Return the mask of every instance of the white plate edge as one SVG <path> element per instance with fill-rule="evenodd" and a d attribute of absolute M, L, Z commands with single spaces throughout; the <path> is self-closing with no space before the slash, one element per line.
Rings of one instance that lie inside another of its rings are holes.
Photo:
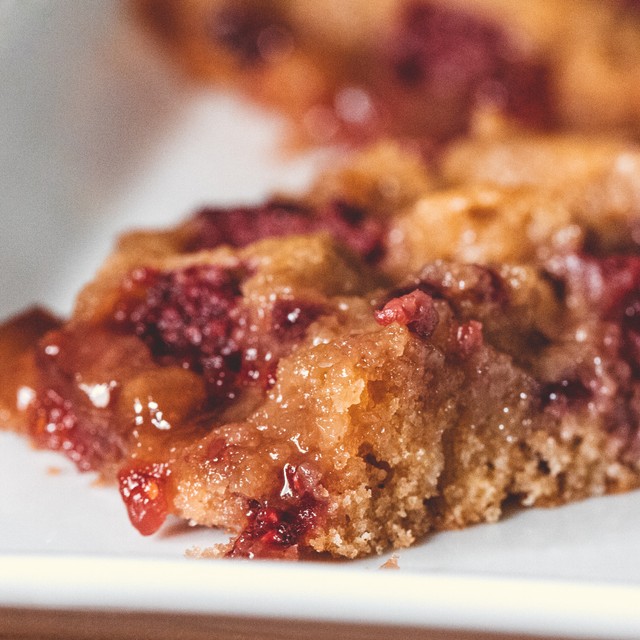
<path fill-rule="evenodd" d="M 349 569 L 346 565 L 332 566 L 298 563 L 257 561 L 185 561 L 88 556 L 0 555 L 0 607 L 72 610 L 130 611 L 277 618 L 467 630 L 556 635 L 571 638 L 640 638 L 640 588 L 632 585 L 452 575 L 426 575 L 397 570 L 365 571 Z"/>

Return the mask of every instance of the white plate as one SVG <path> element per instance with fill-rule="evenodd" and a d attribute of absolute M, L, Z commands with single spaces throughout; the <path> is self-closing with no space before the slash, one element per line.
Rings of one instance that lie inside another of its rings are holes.
<path fill-rule="evenodd" d="M 585 637 L 640 637 L 640 493 L 596 499 L 559 509 L 519 512 L 499 524 L 436 535 L 415 548 L 399 552 L 400 571 L 377 571 L 387 556 L 354 563 L 301 564 L 192 561 L 184 558 L 185 549 L 224 540 L 222 533 L 170 523 L 152 539 L 139 536 L 128 522 L 116 490 L 92 486 L 93 477 L 77 474 L 70 463 L 55 453 L 34 451 L 11 433 L 0 433 L 0 486 L 6 489 L 0 505 L 0 635 L 3 631 L 1 608 L 26 608 L 174 612 L 214 615 L 405 625 L 421 629 L 459 629 Z M 281 122 L 230 98 L 185 86 L 138 41 L 114 0 L 7 1 L 0 8 L 0 200 L 3 232 L 0 236 L 0 314 L 4 317 L 31 303 L 44 302 L 60 312 L 68 312 L 74 293 L 102 261 L 118 231 L 132 226 L 169 224 L 201 204 L 255 201 L 274 190 L 303 187 L 320 159 L 311 156 L 287 161 L 276 152 Z"/>

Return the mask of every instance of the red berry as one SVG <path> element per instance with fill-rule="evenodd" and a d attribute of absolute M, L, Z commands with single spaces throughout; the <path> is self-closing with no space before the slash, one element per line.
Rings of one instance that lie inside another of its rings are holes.
<path fill-rule="evenodd" d="M 126 467 L 121 470 L 118 476 L 120 493 L 125 504 L 132 524 L 143 535 L 150 535 L 156 532 L 163 524 L 168 513 L 167 479 L 171 472 L 166 464 L 149 463 L 140 466 Z"/>
<path fill-rule="evenodd" d="M 365 211 L 342 200 L 335 200 L 316 210 L 297 203 L 273 200 L 261 206 L 224 209 L 206 208 L 197 213 L 192 223 L 196 233 L 186 247 L 187 252 L 213 248 L 225 244 L 235 247 L 242 247 L 264 238 L 298 234 L 306 234 L 327 231 L 338 241 L 343 243 L 369 263 L 376 263 L 384 253 L 383 241 L 384 235 L 383 224 L 367 215 Z"/>
<path fill-rule="evenodd" d="M 230 557 L 291 557 L 297 553 L 298 546 L 304 541 L 305 537 L 314 527 L 323 510 L 323 503 L 315 497 L 314 492 L 318 479 L 312 471 L 286 464 L 283 471 L 289 491 L 271 499 L 260 502 L 256 500 L 249 501 L 247 513 L 247 524 L 227 554 Z"/>
<path fill-rule="evenodd" d="M 430 337 L 439 322 L 439 316 L 434 306 L 432 297 L 418 289 L 409 293 L 399 297 L 393 298 L 380 310 L 375 312 L 376 319 L 379 324 L 386 326 L 394 322 L 407 326 L 413 332 L 424 338 Z"/>

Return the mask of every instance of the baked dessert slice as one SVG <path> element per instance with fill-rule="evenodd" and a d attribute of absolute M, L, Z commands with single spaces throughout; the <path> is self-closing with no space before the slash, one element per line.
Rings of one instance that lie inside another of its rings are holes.
<path fill-rule="evenodd" d="M 578 2 L 487 0 L 364 0 L 321 1 L 135 0 L 134 7 L 166 48 L 196 76 L 232 86 L 293 116 L 305 138 L 317 143 L 348 139 L 361 141 L 386 136 L 419 138 L 426 148 L 465 132 L 478 112 L 491 111 L 533 128 L 569 128 L 587 131 L 616 130 L 639 131 L 640 15 L 637 3 L 618 0 L 582 0 Z"/>
<path fill-rule="evenodd" d="M 117 483 L 132 523 L 142 534 L 154 534 L 169 516 L 230 531 L 234 538 L 214 555 L 293 558 L 319 554 L 351 558 L 413 543 L 430 531 L 498 520 L 506 503 L 548 506 L 640 485 L 639 387 L 640 347 L 640 258 L 637 246 L 638 151 L 622 143 L 562 139 L 512 138 L 492 143 L 478 139 L 451 151 L 440 172 L 426 169 L 417 156 L 386 144 L 321 177 L 305 197 L 275 198 L 261 206 L 203 210 L 174 229 L 126 234 L 93 282 L 80 293 L 72 316 L 63 323 L 36 310 L 6 324 L 0 332 L 2 364 L 15 373 L 0 398 L 5 423 L 25 433 L 36 445 L 64 452 L 83 470 L 92 470 Z M 547 155 L 538 172 L 501 186 L 501 169 L 477 182 L 474 158 L 479 148 L 515 163 L 520 154 Z M 576 183 L 589 188 L 589 199 L 574 198 Z M 520 242 L 512 242 L 515 210 L 516 218 Z M 506 247 L 497 253 L 501 235 Z"/>

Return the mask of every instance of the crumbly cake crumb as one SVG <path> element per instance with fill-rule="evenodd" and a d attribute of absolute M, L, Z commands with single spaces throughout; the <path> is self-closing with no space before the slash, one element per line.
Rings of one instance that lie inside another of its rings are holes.
<path fill-rule="evenodd" d="M 399 556 L 396 554 L 392 554 L 389 559 L 384 562 L 380 567 L 382 569 L 387 569 L 396 570 L 400 569 L 399 562 Z"/>

